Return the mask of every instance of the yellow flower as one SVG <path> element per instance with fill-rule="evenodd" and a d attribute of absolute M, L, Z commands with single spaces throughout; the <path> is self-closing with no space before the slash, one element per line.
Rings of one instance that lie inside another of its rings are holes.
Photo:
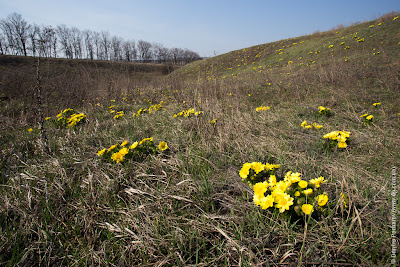
<path fill-rule="evenodd" d="M 118 153 L 122 154 L 123 156 L 127 154 L 128 152 L 129 154 L 129 149 L 125 147 L 123 147 Z"/>
<path fill-rule="evenodd" d="M 297 197 L 301 196 L 300 195 L 300 192 L 298 191 L 297 191 L 293 194 Z"/>
<path fill-rule="evenodd" d="M 303 212 L 307 215 L 311 214 L 314 210 L 313 205 L 309 204 L 303 204 L 301 208 Z"/>
<path fill-rule="evenodd" d="M 348 206 L 347 204 L 349 200 L 347 195 L 342 192 L 341 193 L 341 200 L 343 203 L 346 209 Z"/>
<path fill-rule="evenodd" d="M 252 162 L 251 165 L 252 168 L 255 172 L 257 174 L 264 170 L 264 164 L 263 164 L 260 162 Z"/>
<path fill-rule="evenodd" d="M 50 117 L 46 117 L 45 120 L 50 120 L 52 118 Z"/>
<path fill-rule="evenodd" d="M 372 105 L 376 107 L 382 104 L 379 102 L 375 103 L 372 103 L 374 104 Z"/>
<path fill-rule="evenodd" d="M 124 155 L 119 152 L 114 153 L 111 157 L 111 159 L 117 162 L 118 164 L 118 162 L 122 162 L 124 159 Z"/>
<path fill-rule="evenodd" d="M 294 199 L 289 195 L 285 193 L 284 193 L 282 194 L 281 194 L 278 200 L 276 201 L 278 201 L 275 205 L 275 207 L 279 209 L 280 213 L 282 213 L 286 210 L 289 210 L 289 208 L 292 204 L 293 206 L 293 201 Z"/>
<path fill-rule="evenodd" d="M 216 119 L 214 119 L 210 121 L 211 124 L 215 124 L 216 123 Z"/>
<path fill-rule="evenodd" d="M 239 174 L 242 179 L 246 179 L 249 174 L 249 171 L 251 167 L 251 164 L 249 163 L 245 163 L 242 167 L 242 168 L 239 172 Z"/>
<path fill-rule="evenodd" d="M 304 120 L 301 124 L 302 127 L 305 128 L 305 126 L 309 125 L 308 124 L 306 120 Z"/>
<path fill-rule="evenodd" d="M 274 200 L 273 196 L 269 195 L 266 197 L 261 198 L 260 204 L 258 205 L 260 205 L 262 209 L 266 209 L 273 206 Z"/>
<path fill-rule="evenodd" d="M 347 147 L 347 143 L 345 142 L 339 142 L 338 144 L 338 148 L 346 148 Z"/>
<path fill-rule="evenodd" d="M 105 148 L 97 152 L 97 155 L 100 156 L 103 154 L 105 154 L 103 153 L 107 150 Z"/>
<path fill-rule="evenodd" d="M 323 179 L 325 178 L 321 176 L 320 177 L 313 179 L 312 178 L 309 182 L 317 188 L 319 188 L 321 183 L 327 182 Z"/>
<path fill-rule="evenodd" d="M 315 123 L 313 124 L 314 128 L 319 129 L 323 127 L 322 125 L 318 125 Z"/>
<path fill-rule="evenodd" d="M 109 152 L 114 149 L 119 145 L 117 144 L 113 145 L 106 151 Z"/>
<path fill-rule="evenodd" d="M 307 196 L 311 195 L 313 192 L 314 191 L 310 188 L 303 191 L 303 193 Z"/>
<path fill-rule="evenodd" d="M 258 182 L 260 183 L 256 183 L 253 187 L 254 194 L 262 196 L 264 196 L 264 194 L 267 190 L 268 186 L 268 184 L 263 182 Z"/>
<path fill-rule="evenodd" d="M 256 108 L 256 110 L 257 112 L 269 110 L 270 108 L 271 107 L 264 106 L 260 106 Z"/>
<path fill-rule="evenodd" d="M 369 115 L 367 113 L 360 116 L 361 117 L 365 117 Z"/>
<path fill-rule="evenodd" d="M 253 197 L 253 201 L 256 205 L 260 205 L 261 203 L 261 198 L 262 198 L 264 197 L 256 194 L 254 194 Z"/>
<path fill-rule="evenodd" d="M 267 171 L 271 171 L 275 169 L 280 168 L 280 165 L 276 164 L 271 164 L 267 163 L 264 165 L 264 169 Z"/>
<path fill-rule="evenodd" d="M 339 135 L 337 139 L 337 140 L 339 143 L 344 142 L 346 142 L 347 138 L 342 135 Z"/>
<path fill-rule="evenodd" d="M 287 188 L 288 186 L 288 182 L 284 181 L 280 181 L 275 184 L 277 185 L 275 185 L 273 190 L 276 191 L 280 191 L 284 192 Z"/>
<path fill-rule="evenodd" d="M 146 142 L 153 142 L 153 137 L 149 137 L 151 138 L 145 138 L 139 142 L 139 145 L 141 145 Z"/>
<path fill-rule="evenodd" d="M 302 180 L 301 179 L 298 183 L 299 186 L 304 189 L 305 188 L 307 187 L 308 183 L 307 181 Z"/>
<path fill-rule="evenodd" d="M 341 131 L 340 134 L 344 137 L 348 138 L 349 137 L 351 133 L 347 131 Z"/>
<path fill-rule="evenodd" d="M 295 183 L 300 181 L 300 176 L 301 174 L 297 172 L 298 173 L 293 173 L 290 171 L 288 172 L 287 173 L 284 178 L 284 181 L 291 183 L 289 184 Z"/>
<path fill-rule="evenodd" d="M 26 131 L 31 132 L 34 130 L 31 128 L 30 128 Z"/>
<path fill-rule="evenodd" d="M 137 147 L 138 143 L 137 141 L 135 142 L 131 145 L 130 144 L 129 149 L 133 149 Z"/>
<path fill-rule="evenodd" d="M 275 186 L 277 182 L 276 177 L 275 175 L 270 175 L 268 182 L 269 186 L 273 187 L 274 186 Z"/>
<path fill-rule="evenodd" d="M 328 197 L 326 194 L 320 194 L 322 195 L 318 195 L 317 200 L 318 200 L 318 204 L 319 206 L 323 206 L 327 204 L 325 203 L 327 203 L 329 198 Z"/>
<path fill-rule="evenodd" d="M 162 151 L 166 150 L 168 147 L 167 143 L 163 141 L 159 143 L 158 148 Z"/>
<path fill-rule="evenodd" d="M 123 147 L 128 144 L 128 141 L 126 140 L 124 140 L 121 144 L 120 146 Z"/>
<path fill-rule="evenodd" d="M 367 120 L 371 121 L 373 119 L 373 115 L 370 115 L 366 117 L 366 121 Z"/>

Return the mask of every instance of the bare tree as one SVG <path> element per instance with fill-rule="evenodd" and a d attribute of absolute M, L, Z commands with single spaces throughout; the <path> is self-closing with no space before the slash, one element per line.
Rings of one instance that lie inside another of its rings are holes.
<path fill-rule="evenodd" d="M 36 56 L 36 54 L 38 47 L 38 41 L 37 43 L 38 38 L 38 34 L 40 30 L 40 28 L 38 25 L 34 24 L 31 28 L 28 35 L 30 40 L 30 45 L 31 43 L 30 49 L 32 52 L 32 56 Z"/>
<path fill-rule="evenodd" d="M 8 47 L 6 37 L 2 34 L 0 32 L 0 54 L 2 55 L 7 54 Z"/>
<path fill-rule="evenodd" d="M 129 62 L 135 60 L 137 56 L 136 46 L 135 41 L 124 41 L 122 44 L 122 48 L 124 56 L 124 60 Z"/>
<path fill-rule="evenodd" d="M 111 43 L 110 40 L 109 33 L 104 31 L 101 32 L 100 41 L 101 53 L 101 57 L 100 59 L 104 60 L 108 60 L 109 58 L 109 52 Z"/>
<path fill-rule="evenodd" d="M 99 32 L 92 32 L 92 36 L 94 47 L 95 45 L 96 59 L 100 59 L 101 57 L 101 36 Z"/>
<path fill-rule="evenodd" d="M 39 40 L 41 42 L 38 42 L 40 48 L 41 56 L 47 57 L 51 57 L 53 53 L 54 57 L 56 57 L 56 42 L 57 44 L 56 31 L 51 27 L 53 26 L 42 26 L 44 27 L 38 29 L 37 31 L 38 39 L 36 42 Z"/>
<path fill-rule="evenodd" d="M 137 46 L 138 52 L 141 60 L 144 62 L 151 60 L 152 56 L 152 47 L 151 43 L 146 41 L 140 40 L 139 39 Z"/>
<path fill-rule="evenodd" d="M 64 25 L 58 25 L 56 29 L 57 35 L 59 39 L 63 50 L 64 50 L 65 56 L 67 58 L 73 58 L 73 49 L 71 43 L 70 29 L 68 28 Z"/>
<path fill-rule="evenodd" d="M 186 49 L 183 51 L 182 58 L 182 64 L 187 64 L 194 61 L 201 59 L 201 58 L 198 53 L 192 51 L 188 49 Z"/>
<path fill-rule="evenodd" d="M 183 50 L 180 48 L 174 48 L 170 49 L 170 50 L 172 62 L 174 64 L 181 64 L 181 62 L 183 54 Z"/>
<path fill-rule="evenodd" d="M 9 44 L 17 55 L 22 55 L 27 56 L 27 43 L 29 31 L 31 26 L 24 20 L 20 14 L 14 12 L 7 17 L 7 19 L 2 19 L 0 22 L 0 26 L 4 33 L 6 34 Z"/>
<path fill-rule="evenodd" d="M 94 59 L 93 35 L 91 31 L 90 30 L 86 30 L 82 32 L 83 36 L 85 49 L 86 57 L 92 60 Z"/>
<path fill-rule="evenodd" d="M 170 49 L 165 47 L 160 43 L 152 43 L 142 40 L 136 41 L 125 41 L 121 38 L 117 36 L 112 36 L 106 31 L 97 32 L 88 30 L 82 31 L 75 27 L 69 28 L 65 25 L 58 25 L 55 29 L 51 26 L 46 26 L 30 25 L 24 20 L 20 14 L 12 13 L 5 19 L 0 19 L 0 54 L 11 54 L 27 56 L 28 53 L 34 56 L 38 55 L 48 57 L 52 56 L 57 57 L 57 45 L 59 44 L 66 58 L 87 58 L 101 60 L 112 60 L 119 61 L 124 60 L 130 62 L 138 59 L 144 62 L 154 62 L 163 63 L 168 61 L 174 64 L 185 64 L 201 58 L 198 54 L 188 49 L 174 48 Z"/>
<path fill-rule="evenodd" d="M 155 60 L 159 63 L 163 63 L 167 61 L 169 52 L 168 49 L 163 46 L 163 44 L 159 43 L 155 43 L 152 45 L 153 47 L 154 60 Z"/>
<path fill-rule="evenodd" d="M 123 42 L 122 38 L 115 36 L 113 36 L 111 40 L 112 56 L 111 60 L 117 61 L 121 61 L 122 59 L 122 44 Z"/>
<path fill-rule="evenodd" d="M 76 58 L 82 59 L 82 45 L 83 47 L 82 40 L 82 36 L 81 32 L 78 28 L 74 27 L 72 27 L 70 33 L 71 33 L 70 38 L 71 36 L 71 41 L 74 52 L 75 59 Z"/>

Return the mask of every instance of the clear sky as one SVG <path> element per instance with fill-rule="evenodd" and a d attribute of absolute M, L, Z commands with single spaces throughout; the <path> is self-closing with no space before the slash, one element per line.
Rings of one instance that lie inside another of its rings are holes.
<path fill-rule="evenodd" d="M 339 24 L 348 25 L 355 22 L 374 19 L 393 10 L 400 11 L 400 0 L 298 0 L 277 1 L 273 0 L 125 0 L 0 0 L 0 18 L 5 18 L 14 11 L 21 14 L 24 19 L 30 23 L 55 26 L 62 24 L 82 30 L 88 29 L 98 31 L 107 31 L 112 35 L 120 36 L 125 40 L 142 40 L 161 43 L 168 48 L 176 47 L 189 49 L 197 52 L 202 56 L 211 56 L 251 46 L 312 33 L 318 30 L 323 31 L 331 29 Z"/>

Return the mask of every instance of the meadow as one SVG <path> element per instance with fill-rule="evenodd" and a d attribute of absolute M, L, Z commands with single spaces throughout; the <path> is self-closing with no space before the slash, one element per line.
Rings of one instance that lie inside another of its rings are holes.
<path fill-rule="evenodd" d="M 42 59 L 39 69 L 43 119 L 39 115 L 36 98 L 36 58 L 0 56 L 0 135 L 0 265 L 16 266 L 85 265 L 116 266 L 314 266 L 389 266 L 400 259 L 392 257 L 393 241 L 400 252 L 399 234 L 392 235 L 392 217 L 397 218 L 393 224 L 399 229 L 399 213 L 392 210 L 392 200 L 398 203 L 399 194 L 392 195 L 392 170 L 400 161 L 400 19 L 398 13 L 390 13 L 376 20 L 242 49 L 179 67 L 165 65 L 57 59 Z"/>

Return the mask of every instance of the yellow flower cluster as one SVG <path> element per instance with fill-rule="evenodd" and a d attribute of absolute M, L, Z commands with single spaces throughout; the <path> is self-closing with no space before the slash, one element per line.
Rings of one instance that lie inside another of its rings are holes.
<path fill-rule="evenodd" d="M 373 106 L 376 107 L 380 106 L 382 104 L 379 102 L 375 103 L 373 103 Z"/>
<path fill-rule="evenodd" d="M 366 124 L 368 124 L 372 122 L 373 120 L 373 115 L 368 115 L 367 113 L 360 116 L 362 118 L 364 118 L 364 119 L 363 123 Z"/>
<path fill-rule="evenodd" d="M 125 115 L 124 112 L 125 111 L 118 111 L 114 117 L 115 121 L 116 120 L 123 117 Z"/>
<path fill-rule="evenodd" d="M 270 175 L 269 179 L 262 182 L 256 183 L 253 187 L 254 195 L 252 201 L 263 209 L 267 209 L 271 207 L 276 207 L 281 214 L 289 210 L 293 211 L 298 215 L 305 214 L 309 215 L 314 211 L 314 207 L 318 205 L 320 207 L 325 206 L 329 199 L 326 193 L 318 194 L 317 192 L 320 185 L 325 182 L 324 177 L 313 179 L 308 182 L 300 178 L 301 174 L 289 171 L 279 182 L 275 175 Z"/>
<path fill-rule="evenodd" d="M 192 109 L 184 110 L 178 113 L 173 115 L 174 118 L 179 117 L 191 117 L 192 115 L 199 116 L 199 115 L 205 113 L 202 111 L 198 111 L 196 112 L 194 108 L 190 108 Z"/>
<path fill-rule="evenodd" d="M 268 177 L 275 174 L 275 170 L 279 168 L 281 166 L 280 165 L 265 163 L 267 164 L 263 164 L 260 162 L 254 162 L 250 163 L 244 163 L 240 171 L 239 170 L 239 174 L 242 179 L 242 181 L 251 185 L 265 180 L 265 177 Z"/>
<path fill-rule="evenodd" d="M 346 143 L 351 133 L 347 131 L 333 131 L 329 133 L 324 135 L 323 138 L 331 140 L 330 145 L 332 148 L 338 146 L 338 148 L 346 148 L 348 144 Z"/>
<path fill-rule="evenodd" d="M 257 112 L 269 110 L 271 108 L 268 106 L 260 106 L 256 108 L 256 110 Z"/>
<path fill-rule="evenodd" d="M 163 101 L 162 101 L 158 104 L 153 105 L 148 108 L 140 108 L 137 112 L 132 115 L 132 117 L 138 117 L 142 114 L 148 113 L 149 114 L 150 114 L 163 108 L 162 105 Z"/>
<path fill-rule="evenodd" d="M 56 115 L 56 119 L 57 118 L 55 123 L 60 127 L 74 127 L 79 124 L 84 123 L 87 116 L 83 113 L 75 113 L 73 109 L 69 108 L 62 110 L 59 114 Z"/>
<path fill-rule="evenodd" d="M 311 124 L 308 124 L 306 120 L 305 120 L 301 123 L 301 127 L 305 128 L 306 129 L 319 129 L 323 127 L 322 125 L 319 125 L 316 123 L 315 122 Z"/>
<path fill-rule="evenodd" d="M 81 122 L 82 121 L 86 118 L 86 115 L 82 113 L 75 113 L 71 115 L 67 120 L 67 126 L 69 127 L 73 127 L 77 125 L 77 123 Z"/>
<path fill-rule="evenodd" d="M 163 151 L 169 148 L 166 142 L 161 141 L 156 148 L 153 142 L 153 137 L 149 138 L 145 138 L 140 141 L 136 141 L 131 144 L 126 140 L 119 144 L 115 144 L 109 147 L 108 149 L 104 148 L 98 151 L 96 154 L 104 159 L 110 160 L 117 163 L 123 162 L 127 158 L 131 158 L 135 160 L 139 160 L 145 157 L 150 154 L 155 154 L 159 151 Z"/>
<path fill-rule="evenodd" d="M 319 114 L 327 116 L 330 116 L 331 115 L 331 111 L 330 108 L 325 107 L 321 106 L 317 107 L 319 108 Z"/>
<path fill-rule="evenodd" d="M 115 105 L 111 105 L 110 107 L 109 105 L 109 111 L 110 113 L 114 113 L 115 112 L 114 107 L 115 109 Z M 114 101 L 115 101 L 115 100 L 114 99 Z"/>

